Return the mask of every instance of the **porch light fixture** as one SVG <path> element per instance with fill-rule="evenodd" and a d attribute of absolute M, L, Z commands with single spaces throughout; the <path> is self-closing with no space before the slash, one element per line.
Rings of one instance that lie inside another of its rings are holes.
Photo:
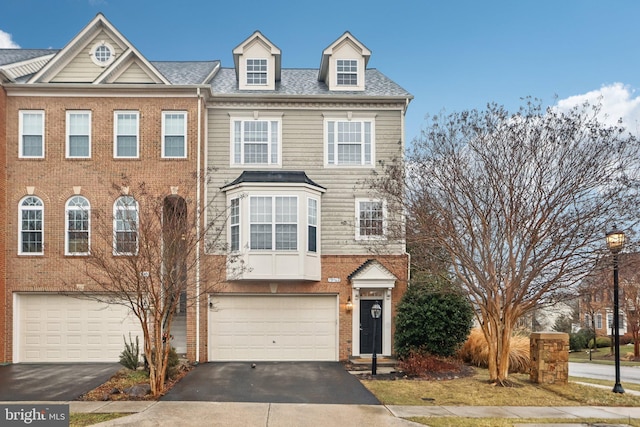
<path fill-rule="evenodd" d="M 351 300 L 351 299 L 350 295 L 347 300 L 346 305 L 345 307 L 347 312 L 351 312 L 353 309 L 353 304 Z"/>
<path fill-rule="evenodd" d="M 379 317 L 380 319 L 382 309 L 379 303 L 376 301 L 371 308 L 371 315 L 373 319 L 373 336 L 372 341 L 373 345 L 372 354 L 372 375 L 377 375 L 377 365 L 376 342 L 376 327 Z"/>
<path fill-rule="evenodd" d="M 609 249 L 613 256 L 613 298 L 614 310 L 613 317 L 615 361 L 615 384 L 612 391 L 615 393 L 625 393 L 620 381 L 620 350 L 619 327 L 619 285 L 618 262 L 618 254 L 623 248 L 625 241 L 625 234 L 621 231 L 614 227 L 614 229 L 606 234 L 606 241 Z"/>

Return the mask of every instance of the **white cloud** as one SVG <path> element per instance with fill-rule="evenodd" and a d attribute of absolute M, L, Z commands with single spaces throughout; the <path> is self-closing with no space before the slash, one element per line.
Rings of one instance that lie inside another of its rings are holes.
<path fill-rule="evenodd" d="M 1 30 L 0 31 L 0 48 L 19 48 L 20 46 L 14 42 L 13 41 L 11 36 L 12 35 Z"/>
<path fill-rule="evenodd" d="M 605 124 L 612 125 L 616 124 L 620 118 L 623 124 L 629 132 L 637 135 L 640 134 L 640 96 L 636 95 L 633 89 L 621 83 L 615 83 L 610 85 L 604 86 L 598 90 L 591 91 L 584 94 L 572 96 L 558 101 L 557 106 L 560 110 L 566 110 L 578 105 L 588 102 L 591 105 L 601 105 L 601 110 L 598 119 Z"/>

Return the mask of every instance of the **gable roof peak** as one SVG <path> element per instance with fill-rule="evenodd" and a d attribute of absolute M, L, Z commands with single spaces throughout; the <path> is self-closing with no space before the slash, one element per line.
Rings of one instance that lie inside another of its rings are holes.
<path fill-rule="evenodd" d="M 119 32 L 100 11 L 78 34 L 43 67 L 29 79 L 28 83 L 47 83 L 68 64 L 79 55 L 80 51 L 88 45 L 102 31 L 106 33 L 113 43 L 117 44 L 122 51 L 122 55 L 128 54 L 132 54 L 145 64 L 146 67 L 156 80 L 165 84 L 170 84 L 168 80 L 157 70 L 150 63 L 126 38 L 123 34 Z M 111 67 L 118 61 L 114 61 L 110 65 L 106 65 L 105 72 L 99 74 L 101 75 L 108 74 Z"/>

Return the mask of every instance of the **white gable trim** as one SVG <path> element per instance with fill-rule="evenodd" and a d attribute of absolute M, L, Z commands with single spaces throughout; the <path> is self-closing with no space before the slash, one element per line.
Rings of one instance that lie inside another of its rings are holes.
<path fill-rule="evenodd" d="M 32 74 L 38 71 L 56 55 L 52 53 L 50 54 L 14 63 L 3 65 L 0 69 L 12 83 L 17 78 Z"/>
<path fill-rule="evenodd" d="M 281 81 L 281 50 L 257 30 L 253 34 L 233 49 L 233 54 L 236 77 L 240 89 L 255 90 L 274 90 L 276 82 Z M 267 84 L 261 87 L 259 86 L 247 85 L 246 79 L 247 73 L 246 59 L 267 59 Z M 263 51 L 255 58 L 248 52 L 253 50 L 255 55 L 255 49 L 251 48 L 256 45 L 259 45 L 259 50 Z"/>
<path fill-rule="evenodd" d="M 115 83 L 121 75 L 127 71 L 131 65 L 135 63 L 139 65 L 148 77 L 155 83 L 159 83 L 170 84 L 151 64 L 142 57 L 138 56 L 131 48 L 125 52 L 94 81 L 93 84 L 110 83 Z"/>
<path fill-rule="evenodd" d="M 154 80 L 167 84 L 171 83 L 154 67 L 137 50 L 100 12 L 94 19 L 59 52 L 26 83 L 48 83 L 69 63 L 73 60 L 79 51 L 80 51 L 92 40 L 92 36 L 102 30 L 106 31 L 117 45 L 125 52 L 112 63 L 107 68 L 100 76 L 98 80 L 110 74 L 112 70 L 120 64 L 124 57 L 132 53 L 138 58 L 155 77 Z"/>
<path fill-rule="evenodd" d="M 390 272 L 389 270 L 376 260 L 369 260 L 364 268 L 356 273 L 351 278 L 352 287 L 356 289 L 363 288 L 381 288 L 390 289 L 394 288 L 397 277 Z"/>
<path fill-rule="evenodd" d="M 351 48 L 359 53 L 359 58 L 351 58 L 358 60 L 359 64 L 358 76 L 359 82 L 357 90 L 364 90 L 364 73 L 371 55 L 371 51 L 350 33 L 347 30 L 345 33 L 323 50 L 319 72 L 318 80 L 329 84 L 331 90 L 354 90 L 348 88 L 342 89 L 336 88 L 332 74 L 335 63 L 333 59 L 335 55 L 339 50 L 347 45 L 351 46 Z"/>

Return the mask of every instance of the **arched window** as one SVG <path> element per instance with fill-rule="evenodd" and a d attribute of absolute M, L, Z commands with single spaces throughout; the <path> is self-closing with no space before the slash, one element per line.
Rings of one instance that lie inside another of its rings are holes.
<path fill-rule="evenodd" d="M 28 196 L 21 200 L 19 207 L 19 254 L 43 255 L 43 203 L 40 198 L 33 196 Z"/>
<path fill-rule="evenodd" d="M 89 253 L 90 243 L 90 205 L 87 199 L 81 196 L 74 196 L 67 201 L 66 206 L 66 225 L 65 254 L 70 255 L 85 255 Z"/>
<path fill-rule="evenodd" d="M 120 196 L 114 204 L 114 240 L 113 245 L 114 255 L 135 255 L 138 251 L 138 203 L 132 196 Z"/>

